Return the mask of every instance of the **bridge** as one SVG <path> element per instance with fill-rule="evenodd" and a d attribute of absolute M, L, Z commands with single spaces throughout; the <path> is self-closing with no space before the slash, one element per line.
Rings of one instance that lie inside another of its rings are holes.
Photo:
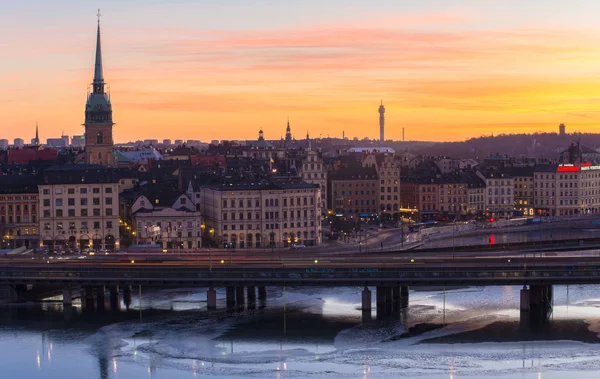
<path fill-rule="evenodd" d="M 123 288 L 123 296 L 131 298 L 131 286 L 146 287 L 207 287 L 207 309 L 215 309 L 217 305 L 215 288 L 225 287 L 227 306 L 231 306 L 256 303 L 256 288 L 260 299 L 265 299 L 267 286 L 349 286 L 362 287 L 362 309 L 370 313 L 372 300 L 370 287 L 376 287 L 376 302 L 378 310 L 390 304 L 399 304 L 405 306 L 408 302 L 409 286 L 434 286 L 439 287 L 509 285 L 522 285 L 521 311 L 544 311 L 552 303 L 552 286 L 556 284 L 600 284 L 600 256 L 508 257 L 424 257 L 410 258 L 406 255 L 387 254 L 308 258 L 298 254 L 292 257 L 276 259 L 259 255 L 234 258 L 230 256 L 164 257 L 113 256 L 82 260 L 68 260 L 22 259 L 0 260 L 0 284 L 21 290 L 26 286 L 63 288 L 63 304 L 71 305 L 74 292 L 81 290 L 81 296 L 86 304 L 103 303 L 105 294 L 110 291 L 111 305 L 119 302 L 119 288 Z"/>

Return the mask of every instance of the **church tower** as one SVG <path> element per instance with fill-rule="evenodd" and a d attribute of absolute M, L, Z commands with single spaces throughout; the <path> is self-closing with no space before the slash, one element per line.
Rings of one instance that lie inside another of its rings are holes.
<path fill-rule="evenodd" d="M 112 108 L 109 95 L 105 91 L 105 85 L 103 76 L 100 33 L 100 13 L 98 13 L 97 37 L 95 63 L 94 77 L 92 85 L 92 92 L 88 94 L 85 112 L 85 139 L 86 163 L 110 166 L 115 165 L 115 158 L 113 148 L 113 133 Z"/>

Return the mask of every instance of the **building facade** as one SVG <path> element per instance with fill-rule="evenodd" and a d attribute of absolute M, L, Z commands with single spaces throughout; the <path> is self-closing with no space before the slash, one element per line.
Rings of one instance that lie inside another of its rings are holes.
<path fill-rule="evenodd" d="M 16 248 L 23 247 L 36 249 L 39 245 L 38 222 L 38 191 L 37 186 L 33 183 L 10 183 L 10 179 L 4 179 L 4 183 L 0 183 L 0 235 L 2 241 L 0 248 Z"/>
<path fill-rule="evenodd" d="M 480 172 L 478 170 L 477 175 L 485 182 L 486 188 L 484 203 L 485 201 L 485 210 L 486 216 L 493 218 L 508 218 L 514 216 L 514 178 L 501 172 L 496 171 Z"/>
<path fill-rule="evenodd" d="M 272 180 L 259 183 L 240 183 L 228 185 L 212 185 L 202 186 L 194 190 L 193 198 L 197 209 L 202 213 L 205 225 L 205 236 L 211 240 L 216 246 L 230 248 L 269 248 L 286 247 L 298 242 L 307 245 L 319 245 L 322 240 L 322 217 L 320 189 L 318 185 L 297 181 L 280 181 Z"/>
<path fill-rule="evenodd" d="M 42 182 L 39 186 L 39 227 L 41 244 L 55 248 L 82 249 L 89 248 L 118 250 L 120 246 L 119 237 L 119 178 L 113 170 L 96 167 L 84 166 L 65 169 L 60 167 L 47 169 L 44 173 Z"/>
<path fill-rule="evenodd" d="M 536 215 L 545 216 L 556 216 L 556 185 L 557 165 L 551 165 L 541 165 L 535 167 L 534 176 L 534 207 Z"/>
<path fill-rule="evenodd" d="M 139 196 L 132 205 L 133 225 L 135 229 L 135 239 L 137 244 L 150 244 L 159 245 L 164 249 L 196 249 L 202 247 L 202 223 L 201 212 L 196 210 L 193 202 L 187 195 L 182 194 L 171 204 L 161 206 L 144 195 Z"/>
<path fill-rule="evenodd" d="M 373 167 L 359 167 L 344 167 L 331 173 L 330 187 L 332 208 L 334 213 L 348 219 L 355 218 L 369 218 L 374 217 L 378 214 L 379 182 L 376 169 Z"/>
<path fill-rule="evenodd" d="M 301 176 L 303 181 L 318 185 L 321 192 L 321 209 L 324 215 L 327 213 L 327 192 L 328 173 L 323 161 L 321 153 L 312 150 L 307 152 L 307 156 L 303 159 L 300 171 Z"/>

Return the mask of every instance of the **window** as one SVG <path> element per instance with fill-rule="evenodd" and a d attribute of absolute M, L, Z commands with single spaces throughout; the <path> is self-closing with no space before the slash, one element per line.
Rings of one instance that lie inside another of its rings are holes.
<path fill-rule="evenodd" d="M 57 227 L 55 227 L 59 230 L 62 230 L 63 228 L 63 222 L 59 221 L 56 223 Z"/>
<path fill-rule="evenodd" d="M 44 195 L 49 195 L 50 193 L 49 189 L 44 189 L 43 192 Z"/>
<path fill-rule="evenodd" d="M 100 229 L 100 222 L 98 221 L 94 221 L 93 224 L 93 228 L 96 229 Z"/>
<path fill-rule="evenodd" d="M 48 207 L 50 206 L 50 199 L 44 199 L 43 202 L 43 206 Z"/>
<path fill-rule="evenodd" d="M 107 205 L 111 205 L 113 204 L 112 197 L 106 197 L 105 200 L 105 204 Z M 182 204 L 185 204 L 185 199 L 180 199 L 182 200 Z"/>
<path fill-rule="evenodd" d="M 186 204 L 186 200 L 188 199 L 182 197 L 180 200 L 180 202 L 182 205 Z M 107 201 L 110 199 L 112 205 L 112 198 L 108 198 L 106 199 Z M 106 203 L 109 204 L 108 202 Z"/>
<path fill-rule="evenodd" d="M 92 191 L 93 194 L 99 194 L 100 192 L 100 188 L 93 188 Z"/>
<path fill-rule="evenodd" d="M 111 216 L 113 215 L 112 208 L 106 208 L 105 210 L 106 216 Z"/>
<path fill-rule="evenodd" d="M 69 229 L 73 230 L 73 229 L 77 228 L 75 226 L 75 222 L 69 222 Z"/>
<path fill-rule="evenodd" d="M 106 187 L 105 189 L 105 193 L 108 194 L 112 193 L 112 188 L 110 187 Z"/>
<path fill-rule="evenodd" d="M 86 221 L 82 221 L 81 224 L 81 228 L 84 229 L 88 229 L 88 222 Z"/>
<path fill-rule="evenodd" d="M 111 221 L 107 221 L 106 224 L 106 228 L 111 229 L 113 228 L 113 222 Z"/>
<path fill-rule="evenodd" d="M 227 213 L 223 213 L 223 220 L 227 220 L 228 218 L 228 214 Z"/>
<path fill-rule="evenodd" d="M 44 218 L 48 218 L 52 217 L 50 215 L 50 211 L 48 210 L 44 210 L 43 213 Z"/>
<path fill-rule="evenodd" d="M 75 199 L 73 198 L 68 198 L 68 206 L 74 206 L 75 204 Z"/>
<path fill-rule="evenodd" d="M 63 189 L 61 188 L 56 188 L 55 191 L 56 194 L 61 194 L 63 193 Z"/>
<path fill-rule="evenodd" d="M 68 217 L 75 217 L 75 209 L 68 209 Z"/>
<path fill-rule="evenodd" d="M 222 205 L 223 208 L 227 208 L 227 200 L 223 200 Z"/>
<path fill-rule="evenodd" d="M 80 188 L 80 194 L 87 194 L 87 188 Z"/>
<path fill-rule="evenodd" d="M 56 217 L 63 217 L 63 213 L 62 209 L 57 209 L 56 212 Z"/>
<path fill-rule="evenodd" d="M 93 198 L 93 205 L 100 205 L 100 198 Z"/>
<path fill-rule="evenodd" d="M 44 223 L 44 230 L 50 230 L 50 223 Z"/>
<path fill-rule="evenodd" d="M 93 216 L 100 216 L 100 209 L 98 208 L 94 208 L 93 211 Z"/>
<path fill-rule="evenodd" d="M 99 144 L 103 144 L 103 134 L 102 132 L 98 132 L 96 136 L 96 143 Z M 101 155 L 99 155 L 99 158 L 101 158 Z"/>
<path fill-rule="evenodd" d="M 87 217 L 88 215 L 88 210 L 86 209 L 81 209 L 81 217 Z"/>
<path fill-rule="evenodd" d="M 73 188 L 68 188 L 67 193 L 69 194 L 73 194 L 75 193 L 75 189 Z"/>
<path fill-rule="evenodd" d="M 63 200 L 62 198 L 58 198 L 56 199 L 55 200 L 56 206 L 62 206 L 63 204 Z"/>

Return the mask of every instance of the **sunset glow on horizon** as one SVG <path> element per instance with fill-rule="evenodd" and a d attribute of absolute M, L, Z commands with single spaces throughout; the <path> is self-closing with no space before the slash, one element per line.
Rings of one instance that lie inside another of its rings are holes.
<path fill-rule="evenodd" d="M 42 141 L 53 136 L 82 134 L 86 91 L 92 79 L 96 31 L 95 9 L 100 5 L 104 77 L 111 91 L 116 143 L 142 139 L 195 139 L 205 141 L 231 139 L 255 139 L 261 127 L 267 140 L 282 138 L 288 117 L 296 139 L 304 138 L 308 130 L 311 137 L 379 137 L 378 107 L 382 98 L 386 109 L 386 138 L 400 140 L 405 127 L 406 140 L 459 140 L 494 133 L 556 132 L 560 123 L 566 124 L 568 132 L 597 132 L 600 112 L 600 27 L 594 19 L 600 10 L 598 1 L 561 2 L 556 0 L 541 2 L 457 0 L 389 1 L 231 1 L 115 1 L 91 2 L 26 0 L 7 7 L 0 16 L 0 32 L 5 37 L 0 44 L 0 77 L 4 88 L 0 95 L 0 110 L 4 116 L 0 138 L 33 138 L 37 119 Z"/>

